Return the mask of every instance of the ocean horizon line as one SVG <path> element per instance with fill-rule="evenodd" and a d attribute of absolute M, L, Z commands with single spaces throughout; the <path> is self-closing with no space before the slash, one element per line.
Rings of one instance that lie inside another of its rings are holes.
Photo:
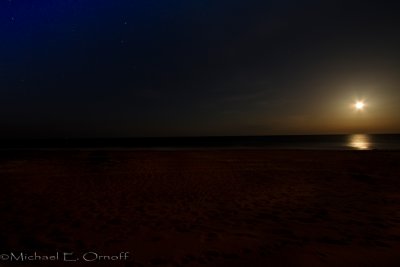
<path fill-rule="evenodd" d="M 386 150 L 400 150 L 400 134 L 386 133 L 388 134 L 334 134 L 312 135 L 284 135 L 230 136 L 204 136 L 196 137 L 192 136 L 178 137 L 137 137 L 115 138 L 59 138 L 23 139 L 19 138 L 9 139 L 0 139 L 0 149 L 47 148 L 121 148 L 142 148 L 146 149 L 185 148 L 249 148 L 282 149 L 296 149 L 359 150 L 373 150 L 377 149 Z"/>
<path fill-rule="evenodd" d="M 123 136 L 119 137 L 101 136 L 91 136 L 83 137 L 76 136 L 70 137 L 66 136 L 46 137 L 10 137 L 8 136 L 4 137 L 0 137 L 0 142 L 10 140 L 80 140 L 87 139 L 85 140 L 108 139 L 168 139 L 191 138 L 240 138 L 253 137 L 257 138 L 264 137 L 290 137 L 313 136 L 344 136 L 361 134 L 368 135 L 400 135 L 400 132 L 363 132 L 359 132 L 339 133 L 311 133 L 307 134 L 303 133 L 293 134 L 265 134 L 243 135 L 188 135 L 154 136 Z"/>

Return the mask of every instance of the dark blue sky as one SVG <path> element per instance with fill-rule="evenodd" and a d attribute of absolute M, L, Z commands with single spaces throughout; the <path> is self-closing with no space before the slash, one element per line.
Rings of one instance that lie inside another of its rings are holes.
<path fill-rule="evenodd" d="M 112 1 L 54 0 L 29 1 L 25 0 L 2 0 L 0 4 L 0 106 L 2 131 L 0 137 L 114 137 L 147 136 L 295 134 L 307 133 L 368 132 L 400 132 L 399 84 L 400 6 L 393 1 L 244 1 L 139 1 L 117 0 Z M 356 99 L 364 99 L 368 107 L 363 114 L 356 114 L 348 107 Z"/>

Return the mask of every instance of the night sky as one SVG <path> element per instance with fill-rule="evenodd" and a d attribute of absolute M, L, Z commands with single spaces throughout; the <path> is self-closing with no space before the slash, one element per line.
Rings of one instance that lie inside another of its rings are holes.
<path fill-rule="evenodd" d="M 357 1 L 227 0 L 148 0 L 144 1 L 122 0 L 0 0 L 0 87 L 1 137 L 125 137 L 148 136 L 257 135 L 282 134 L 317 134 L 365 132 L 372 133 L 400 132 L 400 3 L 396 1 Z M 365 100 L 366 106 L 363 111 L 356 111 L 351 105 L 357 100 Z"/>

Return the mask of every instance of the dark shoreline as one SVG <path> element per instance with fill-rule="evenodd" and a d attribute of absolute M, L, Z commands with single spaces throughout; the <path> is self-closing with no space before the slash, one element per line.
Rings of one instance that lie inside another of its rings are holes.
<path fill-rule="evenodd" d="M 6 253 L 13 251 L 51 255 L 55 252 L 73 251 L 79 255 L 88 251 L 95 251 L 105 255 L 116 255 L 123 251 L 130 251 L 133 257 L 126 262 L 73 263 L 74 266 L 211 266 L 216 267 L 313 266 L 317 267 L 366 266 L 400 266 L 400 219 L 398 212 L 400 206 L 399 151 L 301 151 L 279 150 L 135 151 L 92 151 L 31 151 L 0 151 L 0 204 L 2 215 L 0 222 L 0 250 Z M 42 266 L 73 266 L 68 263 L 41 263 L 34 262 Z"/>

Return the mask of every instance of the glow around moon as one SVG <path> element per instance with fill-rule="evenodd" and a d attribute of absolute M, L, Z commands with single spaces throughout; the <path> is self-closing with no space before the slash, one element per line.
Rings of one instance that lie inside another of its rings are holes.
<path fill-rule="evenodd" d="M 355 102 L 354 107 L 355 109 L 360 111 L 364 109 L 365 108 L 365 104 L 364 101 L 356 101 L 356 104 Z"/>

